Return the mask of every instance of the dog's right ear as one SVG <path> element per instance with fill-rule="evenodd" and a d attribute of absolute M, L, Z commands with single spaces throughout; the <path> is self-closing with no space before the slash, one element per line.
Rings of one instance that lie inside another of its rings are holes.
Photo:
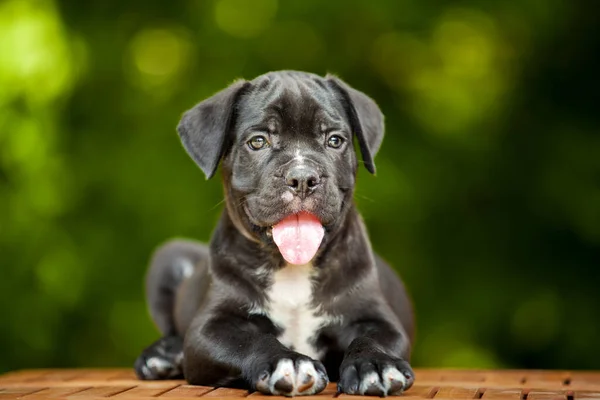
<path fill-rule="evenodd" d="M 201 102 L 191 109 L 184 113 L 177 127 L 180 138 L 187 152 L 203 171 L 207 179 L 211 178 L 215 173 L 220 160 L 224 153 L 228 144 L 228 137 L 234 118 L 237 101 L 242 92 L 251 84 L 247 81 L 239 80 L 211 97 Z"/>

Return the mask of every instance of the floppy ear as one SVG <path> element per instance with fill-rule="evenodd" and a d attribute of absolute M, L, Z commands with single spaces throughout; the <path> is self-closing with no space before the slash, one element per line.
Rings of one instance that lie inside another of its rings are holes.
<path fill-rule="evenodd" d="M 365 94 L 352 88 L 340 79 L 329 74 L 325 77 L 340 94 L 350 121 L 353 132 L 357 137 L 364 164 L 368 171 L 375 174 L 375 165 L 373 160 L 382 142 L 384 133 L 384 117 L 381 111 L 375 102 Z"/>
<path fill-rule="evenodd" d="M 241 80 L 235 82 L 227 88 L 201 102 L 191 109 L 184 113 L 177 127 L 180 138 L 187 152 L 203 171 L 207 180 L 213 176 L 220 160 L 226 149 L 228 142 L 228 136 L 234 117 L 237 100 L 244 89 L 250 85 L 247 81 Z"/>

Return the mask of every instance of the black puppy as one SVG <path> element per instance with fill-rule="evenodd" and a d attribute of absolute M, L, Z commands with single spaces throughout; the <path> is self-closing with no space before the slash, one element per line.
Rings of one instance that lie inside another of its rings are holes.
<path fill-rule="evenodd" d="M 322 392 L 329 380 L 338 382 L 339 391 L 350 394 L 384 395 L 402 392 L 413 384 L 414 376 L 408 362 L 413 330 L 411 306 L 403 285 L 391 268 L 372 252 L 365 228 L 352 200 L 358 163 L 352 140 L 356 137 L 366 169 L 375 173 L 373 159 L 383 139 L 383 116 L 374 101 L 332 76 L 322 77 L 302 72 L 284 71 L 265 74 L 251 81 L 238 81 L 185 113 L 177 129 L 186 150 L 210 179 L 221 160 L 226 206 L 208 247 L 196 242 L 173 241 L 156 250 L 147 278 L 147 296 L 150 312 L 164 337 L 143 351 L 134 368 L 141 379 L 161 379 L 183 375 L 192 384 L 249 388 L 266 394 L 307 395 Z"/>

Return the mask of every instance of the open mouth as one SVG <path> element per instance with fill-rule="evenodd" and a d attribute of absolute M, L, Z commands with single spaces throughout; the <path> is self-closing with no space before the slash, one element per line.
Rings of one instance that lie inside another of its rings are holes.
<path fill-rule="evenodd" d="M 312 214 L 305 212 L 290 215 L 271 227 L 273 239 L 283 257 L 288 263 L 298 265 L 308 264 L 314 258 L 324 236 L 324 227 L 317 217 Z"/>

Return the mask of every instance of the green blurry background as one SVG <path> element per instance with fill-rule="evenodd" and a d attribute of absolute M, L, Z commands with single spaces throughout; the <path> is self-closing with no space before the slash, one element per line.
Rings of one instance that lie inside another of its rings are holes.
<path fill-rule="evenodd" d="M 415 300 L 419 335 L 413 358 L 415 366 L 484 367 L 594 368 L 600 351 L 600 133 L 598 60 L 599 42 L 595 13 L 574 1 L 543 0 L 446 2 L 437 0 L 357 1 L 276 0 L 158 1 L 3 0 L 0 9 L 0 372 L 24 367 L 61 366 L 130 366 L 142 348 L 159 337 L 145 310 L 142 282 L 149 254 L 157 244 L 175 235 L 207 240 L 223 206 L 219 178 L 208 182 L 182 149 L 174 129 L 182 112 L 239 77 L 251 78 L 270 70 L 286 68 L 336 74 L 377 100 L 387 118 L 387 135 L 377 160 L 378 176 L 360 172 L 356 197 L 376 249 L 402 273 Z"/>

